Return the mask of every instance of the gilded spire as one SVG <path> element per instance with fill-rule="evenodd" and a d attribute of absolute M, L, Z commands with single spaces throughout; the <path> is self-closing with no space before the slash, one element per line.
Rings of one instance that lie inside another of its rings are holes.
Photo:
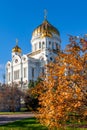
<path fill-rule="evenodd" d="M 44 13 L 44 20 L 48 19 L 47 18 L 47 10 L 45 8 Z"/>

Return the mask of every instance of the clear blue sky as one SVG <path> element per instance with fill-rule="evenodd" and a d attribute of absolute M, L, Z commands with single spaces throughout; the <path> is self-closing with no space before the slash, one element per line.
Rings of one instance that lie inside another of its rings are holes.
<path fill-rule="evenodd" d="M 4 74 L 5 68 L 4 70 L 5 65 L 8 60 L 11 60 L 11 51 L 12 49 L 15 45 L 15 39 L 18 38 L 19 40 L 19 45 L 21 48 L 24 54 L 25 54 L 31 51 L 31 46 L 30 42 L 33 30 L 40 24 L 41 24 L 44 19 L 44 9 L 47 9 L 48 13 L 47 20 L 53 25 L 60 31 L 62 43 L 61 42 L 61 45 L 63 49 L 68 42 L 68 38 L 67 34 L 76 35 L 82 35 L 87 33 L 87 0 L 0 0 L 0 81 L 3 81 L 2 75 Z"/>

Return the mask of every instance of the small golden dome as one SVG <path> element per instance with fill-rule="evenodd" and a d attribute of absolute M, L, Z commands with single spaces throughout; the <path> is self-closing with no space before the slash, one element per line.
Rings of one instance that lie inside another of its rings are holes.
<path fill-rule="evenodd" d="M 20 47 L 19 48 L 17 44 L 12 50 L 12 52 L 17 52 L 21 53 L 22 51 Z"/>
<path fill-rule="evenodd" d="M 49 37 L 53 37 L 52 36 L 53 33 L 59 35 L 60 37 L 60 34 L 58 30 L 46 20 L 44 20 L 42 24 L 37 27 L 33 32 L 33 36 L 37 36 L 40 35 L 42 37 L 47 37 L 45 36 Z"/>

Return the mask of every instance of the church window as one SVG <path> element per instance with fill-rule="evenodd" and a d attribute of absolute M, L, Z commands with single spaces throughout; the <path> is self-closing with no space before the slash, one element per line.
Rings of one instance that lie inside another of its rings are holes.
<path fill-rule="evenodd" d="M 8 81 L 12 80 L 10 79 L 11 77 L 10 76 L 10 71 L 8 74 Z"/>
<path fill-rule="evenodd" d="M 42 43 L 42 48 L 46 47 L 45 46 L 45 43 L 43 41 Z"/>
<path fill-rule="evenodd" d="M 54 42 L 52 42 L 52 49 L 54 49 Z"/>
<path fill-rule="evenodd" d="M 50 58 L 51 62 L 53 59 L 51 56 Z"/>
<path fill-rule="evenodd" d="M 15 62 L 16 64 L 18 61 L 18 59 L 16 59 Z"/>
<path fill-rule="evenodd" d="M 22 59 L 25 61 L 26 61 L 26 58 Z"/>
<path fill-rule="evenodd" d="M 15 70 L 17 71 L 14 71 L 14 80 L 19 79 L 19 70 Z"/>
<path fill-rule="evenodd" d="M 54 48 L 56 51 L 56 41 L 54 44 Z"/>
<path fill-rule="evenodd" d="M 49 45 L 51 45 L 51 41 L 49 41 Z"/>
<path fill-rule="evenodd" d="M 51 44 L 51 41 L 49 41 L 49 46 L 50 50 L 52 46 Z"/>
<path fill-rule="evenodd" d="M 32 78 L 34 78 L 34 68 L 32 68 Z"/>
<path fill-rule="evenodd" d="M 15 55 L 11 56 L 14 58 Z"/>
<path fill-rule="evenodd" d="M 58 51 L 58 44 L 56 42 L 56 48 Z"/>
<path fill-rule="evenodd" d="M 41 42 L 39 42 L 39 50 L 41 47 Z"/>
<path fill-rule="evenodd" d="M 7 65 L 10 67 L 10 64 Z"/>
<path fill-rule="evenodd" d="M 27 76 L 27 68 L 24 68 L 24 78 L 28 77 Z"/>

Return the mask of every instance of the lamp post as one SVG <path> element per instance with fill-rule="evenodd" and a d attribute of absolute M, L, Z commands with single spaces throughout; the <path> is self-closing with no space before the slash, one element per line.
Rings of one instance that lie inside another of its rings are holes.
<path fill-rule="evenodd" d="M 23 76 L 22 67 L 23 69 L 22 64 L 22 56 L 20 57 L 21 59 L 21 67 L 20 65 L 21 73 L 21 79 L 20 83 L 21 85 L 21 89 L 23 89 Z"/>

